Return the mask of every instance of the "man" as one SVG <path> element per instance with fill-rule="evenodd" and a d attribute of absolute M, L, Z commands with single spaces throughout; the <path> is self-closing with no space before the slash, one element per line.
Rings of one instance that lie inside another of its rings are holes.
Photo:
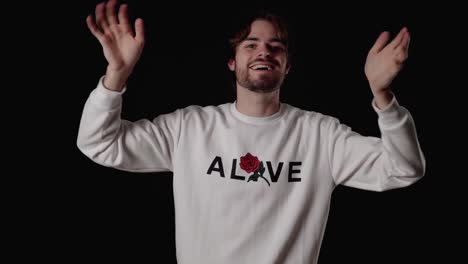
<path fill-rule="evenodd" d="M 335 187 L 340 184 L 367 190 L 380 191 L 408 186 L 421 178 L 425 171 L 425 160 L 419 145 L 413 120 L 409 112 L 399 105 L 389 87 L 407 57 L 410 34 L 404 27 L 391 42 L 387 32 L 381 34 L 367 55 L 365 70 L 374 98 L 372 104 L 379 117 L 378 122 L 382 134 L 381 138 L 360 136 L 335 118 L 311 111 L 306 111 L 281 102 L 279 96 L 281 85 L 290 68 L 288 32 L 279 18 L 268 13 L 255 17 L 231 39 L 235 54 L 228 62 L 228 68 L 235 73 L 237 97 L 236 102 L 207 107 L 191 106 L 158 116 L 153 120 L 127 121 L 120 118 L 122 99 L 126 81 L 138 60 L 144 45 L 144 28 L 142 19 L 136 19 L 134 35 L 127 14 L 127 5 L 121 5 L 116 15 L 116 0 L 96 5 L 96 20 L 91 15 L 87 19 L 87 26 L 101 44 L 108 63 L 107 71 L 89 97 L 84 108 L 77 143 L 80 150 L 94 161 L 105 166 L 135 172 L 173 171 L 173 179 L 176 222 L 176 249 L 178 263 L 316 263 L 326 223 L 331 195 Z"/>

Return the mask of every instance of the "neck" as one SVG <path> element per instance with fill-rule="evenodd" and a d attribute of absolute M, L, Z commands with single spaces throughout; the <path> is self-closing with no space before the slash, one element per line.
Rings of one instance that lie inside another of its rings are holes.
<path fill-rule="evenodd" d="M 263 117 L 270 116 L 276 113 L 280 110 L 279 89 L 269 93 L 259 93 L 253 92 L 249 90 L 238 85 L 237 88 L 237 94 L 236 107 L 239 112 L 246 115 L 256 117 Z"/>

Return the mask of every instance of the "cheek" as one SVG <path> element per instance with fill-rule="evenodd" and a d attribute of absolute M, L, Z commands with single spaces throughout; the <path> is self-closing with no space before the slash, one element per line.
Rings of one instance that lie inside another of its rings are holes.
<path fill-rule="evenodd" d="M 244 65 L 244 61 L 241 57 L 237 57 L 236 59 L 235 66 L 236 68 L 241 67 L 242 67 L 243 63 Z"/>
<path fill-rule="evenodd" d="M 236 56 L 236 66 L 238 66 L 247 65 L 248 61 L 248 54 L 239 54 L 239 52 Z"/>
<path fill-rule="evenodd" d="M 287 73 L 288 71 L 288 62 L 287 58 L 282 58 L 281 61 L 280 60 L 283 70 Z"/>

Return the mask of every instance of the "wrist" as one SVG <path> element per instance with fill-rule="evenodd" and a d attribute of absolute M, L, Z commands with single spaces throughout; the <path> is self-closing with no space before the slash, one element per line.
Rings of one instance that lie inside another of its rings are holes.
<path fill-rule="evenodd" d="M 108 67 L 103 81 L 104 87 L 110 90 L 116 91 L 120 92 L 123 88 L 124 87 L 129 75 L 126 71 L 119 71 L 113 70 Z"/>
<path fill-rule="evenodd" d="M 385 90 L 373 93 L 374 95 L 375 102 L 378 108 L 383 109 L 387 107 L 391 102 L 393 98 L 393 93 L 388 89 Z"/>

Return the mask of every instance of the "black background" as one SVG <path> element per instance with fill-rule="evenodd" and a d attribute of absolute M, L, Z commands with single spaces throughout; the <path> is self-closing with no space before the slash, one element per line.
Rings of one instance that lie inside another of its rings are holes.
<path fill-rule="evenodd" d="M 296 50 L 292 68 L 281 91 L 281 101 L 301 108 L 335 116 L 358 132 L 371 136 L 379 136 L 376 115 L 371 106 L 372 95 L 366 81 L 363 69 L 367 52 L 381 31 L 388 30 L 394 35 L 403 26 L 407 26 L 412 35 L 409 58 L 403 70 L 394 81 L 393 89 L 400 103 L 410 110 L 415 120 L 421 145 L 427 159 L 427 174 L 422 180 L 406 188 L 379 193 L 338 186 L 333 195 L 330 214 L 318 263 L 423 263 L 427 262 L 450 263 L 460 249 L 454 239 L 460 235 L 454 228 L 459 220 L 453 213 L 462 210 L 454 201 L 461 201 L 462 193 L 454 191 L 462 172 L 455 169 L 445 138 L 463 136 L 453 124 L 460 120 L 452 114 L 464 105 L 454 103 L 460 85 L 453 77 L 458 70 L 448 70 L 453 64 L 444 62 L 446 57 L 458 56 L 457 42 L 453 39 L 458 33 L 452 26 L 458 25 L 457 7 L 420 5 L 410 7 L 397 3 L 361 4 L 270 2 L 230 2 L 215 4 L 156 3 L 152 1 L 126 1 L 129 5 L 131 20 L 141 16 L 145 22 L 147 42 L 141 58 L 128 82 L 128 89 L 124 96 L 123 117 L 130 120 L 149 118 L 190 105 L 216 105 L 235 100 L 235 96 L 226 62 L 226 30 L 239 15 L 255 7 L 269 7 L 288 18 L 296 40 Z M 21 74 L 19 81 L 36 83 L 29 99 L 42 102 L 22 118 L 34 125 L 34 132 L 25 141 L 38 143 L 36 157 L 28 164 L 18 168 L 28 173 L 34 180 L 22 180 L 32 191 L 27 198 L 17 196 L 26 205 L 16 210 L 27 212 L 22 231 L 29 237 L 26 244 L 39 249 L 32 255 L 54 260 L 107 261 L 127 260 L 133 262 L 175 263 L 174 210 L 171 173 L 129 173 L 97 165 L 80 153 L 75 144 L 82 108 L 89 94 L 105 71 L 106 64 L 100 45 L 87 29 L 85 19 L 99 1 L 72 1 L 60 3 L 48 3 L 47 10 L 37 21 L 40 28 L 32 24 L 30 41 L 24 43 L 27 51 L 34 51 L 32 43 L 41 50 L 40 55 L 27 65 L 34 65 L 33 75 Z M 39 109 L 47 112 L 39 117 Z"/>

